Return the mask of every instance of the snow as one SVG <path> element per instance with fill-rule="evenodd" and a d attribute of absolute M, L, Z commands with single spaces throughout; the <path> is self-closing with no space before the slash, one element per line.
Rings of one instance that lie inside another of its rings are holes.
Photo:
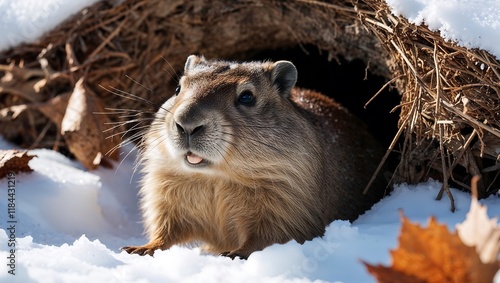
<path fill-rule="evenodd" d="M 449 0 L 445 1 L 441 0 L 386 0 L 394 14 L 403 16 L 416 25 L 426 24 L 432 30 L 439 31 L 442 37 L 447 40 L 455 42 L 459 45 L 468 48 L 479 48 L 488 51 L 500 60 L 500 0 Z"/>
<path fill-rule="evenodd" d="M 133 170 L 134 152 L 113 169 L 100 169 L 89 172 L 80 164 L 54 151 L 38 149 L 29 152 L 38 155 L 29 163 L 35 172 L 16 174 L 15 247 L 15 277 L 8 273 L 11 247 L 7 246 L 12 230 L 7 222 L 7 179 L 0 180 L 0 282 L 259 282 L 374 282 L 359 260 L 386 265 L 390 263 L 389 250 L 396 247 L 400 221 L 400 209 L 412 221 L 426 224 L 431 214 L 454 231 L 456 224 L 464 220 L 469 207 L 470 195 L 453 189 L 457 209 L 455 213 L 450 212 L 446 195 L 440 202 L 434 199 L 442 184 L 432 180 L 415 186 L 401 185 L 352 224 L 345 221 L 334 221 L 328 228 L 325 236 L 301 245 L 294 242 L 272 246 L 254 254 L 246 261 L 236 260 L 204 254 L 196 247 L 174 247 L 166 251 L 156 251 L 154 257 L 129 255 L 119 250 L 120 246 L 146 243 L 137 206 L 137 182 L 141 176 Z M 440 31 L 443 36 L 464 46 L 482 48 L 500 58 L 500 41 L 499 30 L 500 0 L 387 0 L 395 14 L 402 14 L 416 24 L 426 23 L 431 29 Z M 69 16 L 97 1 L 29 0 L 0 0 L 0 50 L 34 40 Z M 481 202 L 487 205 L 489 216 L 500 215 L 499 199 L 493 196 Z M 0 149 L 8 149 L 16 147 L 0 139 Z M 130 146 L 124 152 L 135 150 Z M 500 282 L 498 275 L 495 282 Z"/>
<path fill-rule="evenodd" d="M 77 1 L 57 0 L 46 0 L 42 1 L 36 0 L 0 0 L 0 35 L 2 35 L 0 39 L 0 51 L 13 47 L 21 43 L 30 42 L 38 38 L 48 31 L 52 29 L 70 16 L 78 12 L 82 9 L 89 6 L 99 0 L 81 0 Z"/>
<path fill-rule="evenodd" d="M 352 224 L 346 221 L 334 221 L 328 228 L 325 236 L 301 245 L 293 241 L 283 245 L 274 245 L 251 255 L 247 261 L 237 260 L 204 254 L 196 247 L 175 246 L 168 251 L 156 251 L 154 257 L 131 255 L 119 250 L 121 246 L 146 243 L 137 206 L 137 182 L 141 173 L 133 173 L 135 149 L 129 146 L 123 152 L 124 157 L 131 149 L 133 153 L 112 169 L 103 168 L 90 172 L 85 170 L 82 165 L 54 151 L 42 149 L 31 150 L 30 154 L 38 155 L 28 163 L 35 171 L 31 173 L 20 173 L 15 176 L 16 186 L 15 234 L 17 238 L 15 276 L 9 274 L 8 258 L 11 250 L 6 244 L 0 245 L 0 258 L 6 262 L 0 265 L 0 282 L 375 282 L 360 262 L 362 260 L 375 264 L 390 264 L 389 250 L 395 248 L 400 227 L 400 209 L 412 221 L 426 225 L 429 216 L 433 215 L 452 230 L 464 220 L 470 204 L 470 195 L 453 189 L 458 211 L 452 214 L 447 197 L 440 201 L 434 199 L 442 184 L 431 180 L 417 186 L 401 185 Z M 6 178 L 0 180 L 0 208 L 1 213 L 0 243 L 7 243 L 10 235 L 6 216 L 8 183 Z M 499 198 L 491 197 L 481 202 L 488 205 L 489 216 L 500 215 Z M 0 149 L 8 149 L 16 147 L 0 139 Z"/>

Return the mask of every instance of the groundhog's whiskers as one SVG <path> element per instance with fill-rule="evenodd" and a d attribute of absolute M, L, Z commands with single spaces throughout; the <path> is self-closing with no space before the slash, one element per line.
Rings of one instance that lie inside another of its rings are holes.
<path fill-rule="evenodd" d="M 136 137 L 140 137 L 144 134 L 143 130 L 149 129 L 149 125 L 141 125 L 141 123 L 138 123 L 129 128 L 129 129 L 114 133 L 106 137 L 106 139 L 110 139 L 115 137 L 120 136 L 120 139 L 124 141 L 131 139 L 135 139 Z M 136 133 L 129 137 L 125 138 L 127 134 L 128 134 L 136 130 L 141 130 L 141 131 Z M 112 130 L 112 128 L 111 128 L 104 131 Z"/>
<path fill-rule="evenodd" d="M 115 125 L 111 127 L 104 130 L 103 131 L 103 132 L 107 132 L 112 131 L 116 129 L 122 128 L 124 126 L 128 124 L 136 123 L 138 125 L 144 123 L 142 122 L 154 120 L 154 118 L 146 118 L 140 117 L 142 118 L 125 121 L 109 122 L 103 124 L 108 125 Z M 128 129 L 129 132 L 132 129 Z M 136 125 L 132 126 L 135 127 Z"/>
<path fill-rule="evenodd" d="M 114 111 L 116 112 L 104 112 L 104 114 L 113 115 L 118 115 L 118 118 L 123 119 L 129 119 L 137 117 L 142 118 L 143 118 L 142 115 L 147 114 L 155 115 L 153 114 L 155 113 L 146 111 L 134 112 L 127 112 L 129 113 L 122 112 L 118 112 Z"/>
<path fill-rule="evenodd" d="M 267 129 L 278 129 L 278 127 L 268 126 L 250 125 L 241 125 L 231 124 L 228 124 L 224 125 L 220 125 L 221 127 L 236 128 L 250 128 Z"/>
<path fill-rule="evenodd" d="M 153 90 L 147 87 L 139 82 L 128 75 L 126 75 L 124 76 L 138 85 L 151 92 L 153 92 Z"/>
<path fill-rule="evenodd" d="M 148 141 L 149 143 L 147 146 L 147 151 L 144 153 L 148 153 L 150 152 L 158 146 L 163 143 L 169 138 L 167 135 L 158 134 L 154 139 Z M 149 133 L 154 133 L 161 132 L 162 130 L 161 125 L 156 124 L 152 124 Z M 147 154 L 142 154 L 145 155 Z"/>
<path fill-rule="evenodd" d="M 100 85 L 98 86 L 109 92 L 120 97 L 127 99 L 136 101 L 141 102 L 153 107 L 147 110 L 156 111 L 159 107 L 167 112 L 169 112 L 170 111 L 164 108 L 160 105 L 158 105 L 151 101 L 142 97 L 132 94 L 132 93 L 121 90 L 112 86 L 107 87 Z"/>
<path fill-rule="evenodd" d="M 227 135 L 235 137 L 241 140 L 254 142 L 252 143 L 259 145 L 263 145 L 270 148 L 274 151 L 278 153 L 284 154 L 284 152 L 279 147 L 271 145 L 256 138 L 253 138 L 246 136 L 243 137 L 239 135 L 227 132 L 221 132 Z"/>
<path fill-rule="evenodd" d="M 107 110 L 112 112 L 105 112 L 103 113 L 109 114 L 120 115 L 118 114 L 136 113 L 140 114 L 142 113 L 146 113 L 155 114 L 155 112 L 151 112 L 142 110 L 131 109 L 125 108 L 104 108 Z"/>
<path fill-rule="evenodd" d="M 137 137 L 141 137 L 144 133 L 149 127 L 149 122 L 155 119 L 151 117 L 140 117 L 135 119 L 122 121 L 104 123 L 107 125 L 112 126 L 102 131 L 105 133 L 112 132 L 104 139 L 112 139 L 120 135 L 121 142 L 105 154 L 110 154 L 119 148 L 131 143 L 131 141 L 136 141 Z M 125 137 L 129 134 L 139 130 L 139 132 L 132 135 L 133 136 Z M 129 124 L 134 124 L 128 128 L 125 126 Z M 118 129 L 126 129 L 116 132 L 114 132 Z M 134 113 L 133 117 L 137 117 Z M 121 119 L 124 116 L 120 116 Z"/>
<path fill-rule="evenodd" d="M 217 144 L 217 147 L 221 148 L 217 150 L 221 153 L 223 153 L 219 150 L 222 150 L 224 153 L 223 157 L 227 164 L 228 162 L 225 156 L 231 153 L 238 153 L 241 157 L 245 158 L 245 156 L 243 152 L 239 149 L 237 143 L 232 141 L 228 139 L 222 138 L 221 140 L 222 142 L 231 145 L 229 146 L 225 146 L 224 148 L 222 144 Z M 226 134 L 228 133 L 222 132 L 219 133 Z"/>
<path fill-rule="evenodd" d="M 108 136 L 108 137 L 105 138 L 108 139 L 115 138 L 113 137 L 122 134 L 121 138 L 121 142 L 113 147 L 105 153 L 108 155 L 111 154 L 118 149 L 126 146 L 133 143 L 139 139 L 142 138 L 143 134 L 144 133 L 140 132 L 136 133 L 131 136 L 124 139 L 123 138 L 126 133 L 127 132 L 131 130 L 126 130 L 126 131 Z M 130 153 L 130 152 L 126 155 L 127 157 Z"/>
<path fill-rule="evenodd" d="M 166 58 L 162 56 L 160 56 L 164 61 L 165 62 L 167 63 L 170 68 L 170 69 L 173 73 L 173 74 L 168 70 L 164 68 L 163 69 L 168 75 L 178 83 L 179 82 L 180 74 L 177 72 Z"/>
<path fill-rule="evenodd" d="M 227 147 L 223 147 L 222 145 L 218 144 L 214 149 L 218 154 L 220 156 L 223 158 L 225 163 L 226 163 L 227 165 L 228 161 L 226 157 L 228 151 Z"/>

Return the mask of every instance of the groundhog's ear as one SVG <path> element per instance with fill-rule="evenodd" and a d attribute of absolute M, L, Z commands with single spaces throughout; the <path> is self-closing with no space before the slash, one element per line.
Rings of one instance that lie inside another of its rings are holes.
<path fill-rule="evenodd" d="M 203 56 L 191 55 L 187 58 L 184 69 L 185 73 L 186 72 L 193 69 L 198 64 L 206 62 L 206 60 Z"/>
<path fill-rule="evenodd" d="M 295 67 L 291 62 L 287 61 L 278 61 L 273 64 L 272 68 L 271 77 L 273 83 L 278 89 L 281 95 L 289 96 L 292 88 L 295 84 L 297 80 L 297 71 Z"/>

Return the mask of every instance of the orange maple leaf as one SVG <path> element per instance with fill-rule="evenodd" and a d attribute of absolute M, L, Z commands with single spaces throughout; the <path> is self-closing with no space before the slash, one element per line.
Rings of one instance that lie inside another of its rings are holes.
<path fill-rule="evenodd" d="M 399 247 L 391 251 L 392 261 L 392 266 L 388 267 L 377 265 L 376 266 L 363 262 L 370 273 L 380 282 L 389 283 L 393 282 L 438 283 L 448 282 L 463 283 L 475 282 L 479 283 L 486 282 L 491 283 L 500 265 L 498 261 L 483 263 L 475 248 L 464 244 L 456 232 L 451 234 L 445 225 L 440 224 L 431 216 L 428 228 L 423 228 L 419 225 L 412 223 L 402 215 L 402 227 L 399 239 Z"/>

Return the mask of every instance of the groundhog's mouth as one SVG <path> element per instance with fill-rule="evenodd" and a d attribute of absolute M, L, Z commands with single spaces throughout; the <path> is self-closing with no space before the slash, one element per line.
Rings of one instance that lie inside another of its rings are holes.
<path fill-rule="evenodd" d="M 205 159 L 189 151 L 186 155 L 186 160 L 188 164 L 193 165 L 200 165 L 206 163 Z"/>

